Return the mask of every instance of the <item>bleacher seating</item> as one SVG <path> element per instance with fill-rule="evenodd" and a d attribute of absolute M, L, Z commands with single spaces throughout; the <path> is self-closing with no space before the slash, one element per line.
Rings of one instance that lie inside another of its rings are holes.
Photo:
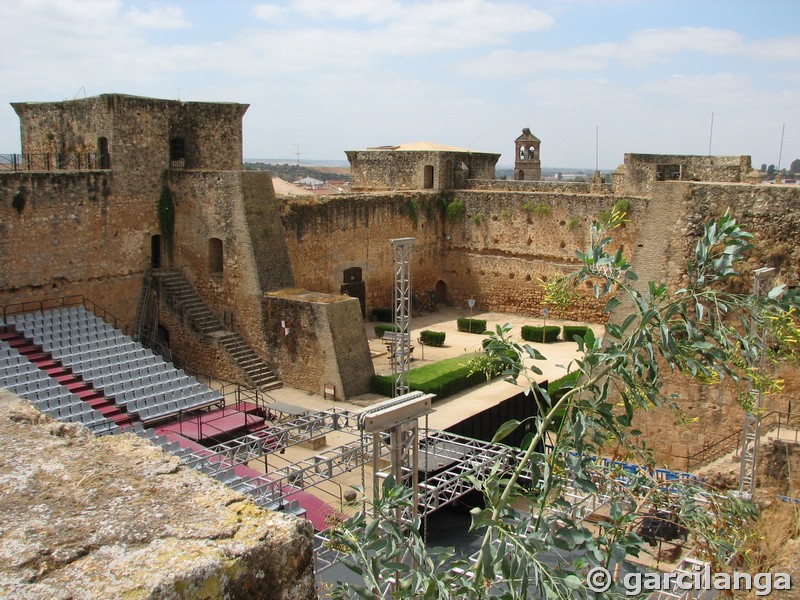
<path fill-rule="evenodd" d="M 113 420 L 106 417 L 49 376 L 41 369 L 20 354 L 4 341 L 0 339 L 0 388 L 8 389 L 32 402 L 43 412 L 62 421 L 82 423 L 95 433 L 101 435 L 120 432 Z"/>
<path fill-rule="evenodd" d="M 222 400 L 220 395 L 155 354 L 81 306 L 73 306 L 8 316 L 5 321 L 60 362 L 121 408 L 145 422 L 157 420 L 214 404 Z"/>

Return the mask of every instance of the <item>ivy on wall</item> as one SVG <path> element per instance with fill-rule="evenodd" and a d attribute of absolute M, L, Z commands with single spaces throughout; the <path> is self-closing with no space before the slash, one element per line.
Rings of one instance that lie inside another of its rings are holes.
<path fill-rule="evenodd" d="M 174 194 L 165 182 L 162 189 L 157 208 L 160 228 L 165 248 L 170 259 L 172 259 L 174 238 L 175 215 Z"/>

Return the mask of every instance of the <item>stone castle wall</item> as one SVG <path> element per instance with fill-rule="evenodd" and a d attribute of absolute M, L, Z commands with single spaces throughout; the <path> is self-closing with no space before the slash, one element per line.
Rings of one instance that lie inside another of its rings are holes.
<path fill-rule="evenodd" d="M 592 183 L 584 182 L 569 182 L 518 180 L 488 180 L 470 179 L 466 189 L 475 190 L 529 192 L 536 192 L 552 194 L 560 193 L 569 194 L 612 193 L 611 185 L 607 183 L 607 187 L 603 187 L 601 192 L 595 189 Z"/>
<path fill-rule="evenodd" d="M 447 304 L 466 305 L 467 298 L 476 298 L 478 308 L 538 315 L 544 293 L 537 281 L 568 273 L 577 267 L 575 249 L 587 246 L 590 225 L 601 211 L 608 211 L 617 200 L 610 195 L 486 192 L 459 190 L 449 196 L 451 201 L 464 202 L 464 215 L 451 217 L 441 207 L 442 198 L 437 195 L 414 194 L 337 196 L 320 203 L 290 202 L 284 209 L 283 224 L 296 283 L 299 287 L 330 293 L 339 292 L 344 270 L 353 266 L 362 268 L 366 284 L 366 311 L 368 316 L 373 307 L 391 307 L 393 272 L 390 240 L 399 237 L 416 237 L 412 267 L 412 288 L 418 295 L 445 285 Z M 631 199 L 630 221 L 619 233 L 617 243 L 630 250 L 634 246 L 647 201 Z M 576 303 L 564 317 L 577 320 L 603 319 L 599 304 L 587 296 L 586 300 Z"/>
<path fill-rule="evenodd" d="M 366 315 L 374 308 L 391 306 L 394 281 L 393 276 L 391 238 L 416 237 L 412 274 L 414 290 L 432 290 L 441 275 L 441 258 L 439 254 L 440 231 L 438 195 L 417 193 L 400 194 L 379 194 L 323 197 L 317 204 L 298 201 L 288 203 L 284 208 L 282 219 L 286 235 L 286 243 L 297 287 L 310 290 L 339 294 L 343 281 L 343 270 L 353 267 L 361 267 L 366 289 Z"/>
<path fill-rule="evenodd" d="M 477 306 L 491 310 L 537 315 L 541 309 L 544 292 L 539 282 L 574 271 L 579 266 L 575 251 L 588 245 L 590 225 L 602 211 L 609 211 L 618 199 L 610 195 L 588 195 L 557 193 L 484 192 L 476 191 L 456 191 L 454 197 L 465 203 L 465 214 L 459 219 L 446 218 L 444 229 L 446 240 L 444 261 L 450 298 L 454 304 L 464 305 L 470 296 L 476 299 Z M 615 248 L 621 247 L 629 253 L 636 243 L 639 228 L 646 209 L 646 201 L 631 199 L 630 222 L 615 233 Z M 589 298 L 588 292 L 584 300 L 576 303 L 564 314 L 554 311 L 553 316 L 582 321 L 604 321 L 600 304 Z"/>
<path fill-rule="evenodd" d="M 156 229 L 155 198 L 131 195 L 120 189 L 113 173 L 106 171 L 86 172 L 30 173 L 0 173 L 0 256 L 4 257 L 0 275 L 0 304 L 80 294 L 103 306 L 128 324 L 133 318 L 144 271 L 148 265 L 151 233 Z M 22 197 L 21 209 L 14 208 L 15 198 Z"/>
<path fill-rule="evenodd" d="M 741 275 L 729 284 L 737 291 L 747 293 L 753 290 L 753 270 L 765 265 L 780 268 L 782 283 L 797 285 L 800 236 L 800 191 L 792 186 L 705 183 L 699 182 L 663 182 L 657 185 L 632 262 L 640 278 L 638 284 L 643 287 L 648 281 L 667 282 L 674 290 L 685 284 L 686 263 L 691 257 L 706 222 L 730 209 L 744 228 L 755 235 L 754 248 L 748 255 Z M 745 415 L 737 400 L 734 387 L 730 384 L 703 386 L 676 374 L 665 377 L 665 392 L 677 394 L 684 413 L 681 423 L 663 409 L 638 414 L 634 425 L 642 431 L 647 442 L 655 451 L 657 460 L 678 468 L 685 468 L 686 457 L 742 428 Z M 792 392 L 788 386 L 784 394 L 765 397 L 768 410 L 787 410 Z M 794 369 L 784 369 L 782 376 L 789 384 L 798 378 Z"/>

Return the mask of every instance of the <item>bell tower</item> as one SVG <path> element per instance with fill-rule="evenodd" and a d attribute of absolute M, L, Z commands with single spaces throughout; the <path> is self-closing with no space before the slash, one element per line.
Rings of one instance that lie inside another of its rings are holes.
<path fill-rule="evenodd" d="M 530 129 L 526 127 L 522 130 L 522 134 L 515 140 L 515 171 L 514 180 L 520 180 L 537 181 L 541 180 L 540 146 L 541 142 L 538 138 L 531 133 Z"/>

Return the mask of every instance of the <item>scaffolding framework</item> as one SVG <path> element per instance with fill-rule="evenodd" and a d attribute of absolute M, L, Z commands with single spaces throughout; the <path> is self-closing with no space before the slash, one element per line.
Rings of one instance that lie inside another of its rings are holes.
<path fill-rule="evenodd" d="M 739 492 L 752 497 L 755 490 L 757 460 L 763 404 L 763 392 L 753 386 L 753 382 L 751 378 L 748 382 L 748 392 L 751 398 L 752 411 L 746 411 L 742 435 Z M 766 327 L 757 327 L 755 319 L 751 323 L 750 337 L 754 340 L 758 340 L 760 349 L 756 363 L 759 369 L 764 370 L 766 359 Z M 758 298 L 761 294 L 761 278 L 775 269 L 770 267 L 762 267 L 754 271 L 754 287 L 753 294 Z"/>
<path fill-rule="evenodd" d="M 393 301 L 394 305 L 393 318 L 396 334 L 395 340 L 390 347 L 393 383 L 393 397 L 402 396 L 410 391 L 408 379 L 411 359 L 411 349 L 409 325 L 412 305 L 411 263 L 414 238 L 400 238 L 391 240 L 393 252 L 394 276 Z"/>
<path fill-rule="evenodd" d="M 358 431 L 358 414 L 351 411 L 338 409 L 328 409 L 307 414 L 254 433 L 249 434 L 221 443 L 198 452 L 188 452 L 182 456 L 183 463 L 194 468 L 198 465 L 205 464 L 216 465 L 219 471 L 254 460 L 281 449 L 300 444 L 334 431 L 347 431 L 355 433 Z"/>

